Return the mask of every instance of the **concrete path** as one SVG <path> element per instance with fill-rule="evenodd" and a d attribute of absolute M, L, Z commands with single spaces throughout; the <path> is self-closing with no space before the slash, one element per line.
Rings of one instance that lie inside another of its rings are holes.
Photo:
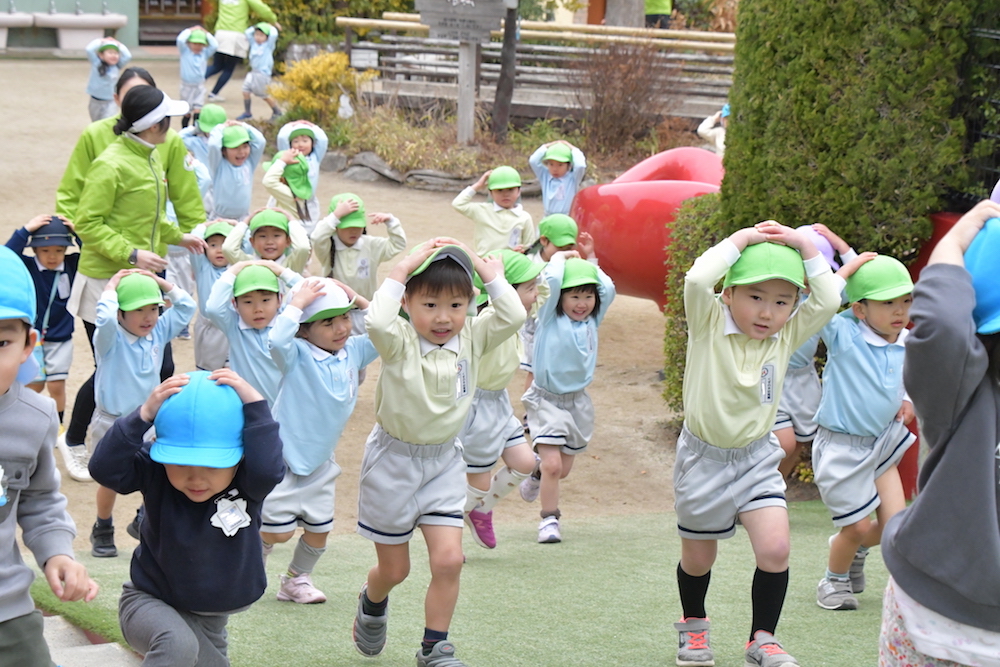
<path fill-rule="evenodd" d="M 116 643 L 92 644 L 82 630 L 74 626 L 60 616 L 50 616 L 45 618 L 44 636 L 48 644 L 53 661 L 60 667 L 139 667 L 142 662 L 140 658 Z"/>

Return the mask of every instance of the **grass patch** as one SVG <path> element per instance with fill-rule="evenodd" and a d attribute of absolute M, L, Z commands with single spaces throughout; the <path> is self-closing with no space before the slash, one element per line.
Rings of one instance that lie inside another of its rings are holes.
<path fill-rule="evenodd" d="M 673 513 L 564 520 L 562 545 L 537 545 L 534 524 L 498 524 L 498 549 L 483 550 L 466 537 L 467 562 L 462 575 L 462 591 L 451 632 L 460 658 L 471 665 L 548 666 L 672 664 L 677 639 L 671 624 L 681 616 L 674 573 L 680 550 Z M 384 655 L 374 660 L 359 656 L 349 639 L 358 590 L 375 558 L 371 543 L 355 535 L 334 535 L 313 579 L 330 600 L 324 605 L 299 606 L 275 601 L 277 579 L 290 560 L 294 543 L 277 547 L 268 562 L 269 589 L 256 605 L 230 619 L 230 656 L 234 666 L 295 664 L 301 666 L 411 664 L 423 630 L 423 596 L 429 577 L 422 538 L 412 541 L 412 575 L 392 593 L 389 639 Z M 777 635 L 802 664 L 815 667 L 876 664 L 882 593 L 888 576 L 878 550 L 872 552 L 867 565 L 868 590 L 861 595 L 858 612 L 828 612 L 815 606 L 815 585 L 825 570 L 827 538 L 834 531 L 826 509 L 818 502 L 802 502 L 791 505 L 792 542 L 791 583 Z M 752 550 L 742 529 L 735 538 L 722 542 L 706 604 L 713 621 L 713 644 L 718 665 L 740 665 L 750 622 L 750 589 L 754 568 Z M 102 586 L 101 596 L 91 605 L 52 603 L 38 595 L 39 604 L 107 637 L 117 638 L 117 592 L 128 571 L 129 553 L 113 560 L 80 556 Z M 49 591 L 44 582 L 36 582 L 33 592 Z"/>

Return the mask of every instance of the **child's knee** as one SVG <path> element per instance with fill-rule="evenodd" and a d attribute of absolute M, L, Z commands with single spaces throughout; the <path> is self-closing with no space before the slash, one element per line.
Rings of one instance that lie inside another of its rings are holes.
<path fill-rule="evenodd" d="M 264 543 L 273 545 L 275 544 L 284 543 L 291 539 L 294 534 L 294 531 L 290 531 L 285 533 L 275 533 L 261 532 L 261 538 Z"/>
<path fill-rule="evenodd" d="M 847 526 L 841 526 L 840 533 L 847 538 L 853 541 L 860 542 L 865 535 L 867 534 L 871 527 L 871 521 L 867 518 L 866 518 L 858 522 Z"/>
<path fill-rule="evenodd" d="M 564 477 L 562 463 L 560 457 L 546 457 L 541 460 L 540 466 L 540 470 L 543 475 L 550 476 L 555 476 L 560 478 Z"/>
<path fill-rule="evenodd" d="M 401 583 L 407 578 L 410 571 L 410 565 L 409 561 L 399 561 L 394 559 L 386 561 L 380 560 L 377 567 L 380 578 L 385 582 L 391 586 L 395 586 Z"/>
<path fill-rule="evenodd" d="M 787 569 L 790 551 L 790 540 L 786 537 L 778 537 L 768 540 L 762 545 L 755 547 L 755 555 L 758 567 L 766 571 L 773 572 L 779 572 Z"/>
<path fill-rule="evenodd" d="M 433 554 L 430 561 L 430 566 L 432 577 L 452 579 L 460 576 L 464 558 L 464 555 L 461 548 L 454 548 L 442 549 Z"/>

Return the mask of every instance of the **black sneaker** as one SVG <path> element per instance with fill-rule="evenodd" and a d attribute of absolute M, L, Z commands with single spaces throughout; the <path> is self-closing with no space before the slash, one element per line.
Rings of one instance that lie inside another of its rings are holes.
<path fill-rule="evenodd" d="M 114 526 L 103 527 L 95 523 L 91 531 L 90 539 L 92 546 L 92 556 L 100 558 L 117 557 L 118 553 L 114 541 Z"/>
<path fill-rule="evenodd" d="M 143 519 L 144 511 L 144 506 L 140 505 L 140 508 L 137 509 L 136 515 L 132 522 L 127 526 L 126 530 L 129 536 L 130 536 L 137 540 L 140 540 L 140 527 Z"/>

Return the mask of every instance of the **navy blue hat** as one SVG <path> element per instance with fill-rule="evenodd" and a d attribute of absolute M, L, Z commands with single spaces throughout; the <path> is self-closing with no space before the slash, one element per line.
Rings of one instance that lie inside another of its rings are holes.
<path fill-rule="evenodd" d="M 150 449 L 150 458 L 158 463 L 216 468 L 226 468 L 234 466 L 242 459 L 244 452 L 242 433 L 244 425 L 243 404 L 236 391 L 231 386 L 218 384 L 209 378 L 209 373 L 205 371 L 188 372 L 189 381 L 179 392 L 165 399 L 154 420 L 156 439 Z"/>
<path fill-rule="evenodd" d="M 73 245 L 73 235 L 71 231 L 59 217 L 52 216 L 49 222 L 41 227 L 32 234 L 27 247 L 69 246 Z"/>

